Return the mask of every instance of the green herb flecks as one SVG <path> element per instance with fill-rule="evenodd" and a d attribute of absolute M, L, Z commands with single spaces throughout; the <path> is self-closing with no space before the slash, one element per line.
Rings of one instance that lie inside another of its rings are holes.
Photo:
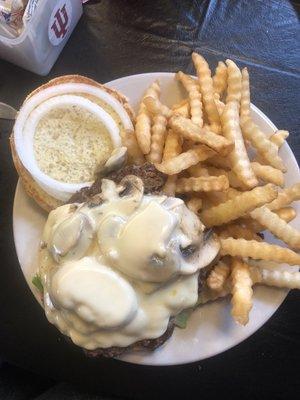
<path fill-rule="evenodd" d="M 41 278 L 37 273 L 32 279 L 32 283 L 42 294 L 43 292 L 43 285 L 41 279 Z"/>
<path fill-rule="evenodd" d="M 182 329 L 185 329 L 187 325 L 188 318 L 189 318 L 193 310 L 194 309 L 188 309 L 181 311 L 175 318 L 174 324 L 178 327 Z"/>

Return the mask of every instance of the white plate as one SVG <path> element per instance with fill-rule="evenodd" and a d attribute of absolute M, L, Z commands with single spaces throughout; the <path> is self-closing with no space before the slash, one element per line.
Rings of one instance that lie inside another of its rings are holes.
<path fill-rule="evenodd" d="M 220 353 L 240 343 L 260 328 L 274 313 L 287 295 L 287 290 L 263 287 L 255 287 L 254 302 L 250 317 L 250 321 L 246 327 L 237 326 L 233 321 L 230 315 L 230 305 L 229 300 L 225 299 L 208 304 L 195 311 L 189 320 L 187 328 L 183 330 L 176 328 L 172 338 L 163 346 L 154 352 L 148 353 L 131 353 L 121 358 L 126 361 L 139 364 L 160 365 L 181 364 L 201 360 Z M 14 200 L 13 221 L 15 244 L 18 257 L 24 275 L 29 285 L 36 297 L 37 293 L 30 282 L 37 268 L 37 252 L 43 226 L 46 220 L 46 214 L 25 194 L 22 185 L 18 183 Z M 162 87 L 162 101 L 169 105 L 182 99 L 184 94 L 178 83 L 174 79 L 174 73 L 149 73 L 121 78 L 107 84 L 109 86 L 123 92 L 130 100 L 131 105 L 136 109 L 139 101 L 144 91 L 155 79 L 159 79 Z M 290 185 L 300 180 L 299 168 L 291 150 L 286 143 L 279 151 L 288 169 L 286 176 L 286 186 Z M 252 105 L 252 115 L 254 120 L 265 133 L 271 134 L 276 128 L 272 122 L 256 107 Z M 291 223 L 296 227 L 300 222 L 300 208 L 298 204 L 298 217 Z M 272 237 L 268 241 L 275 241 Z"/>

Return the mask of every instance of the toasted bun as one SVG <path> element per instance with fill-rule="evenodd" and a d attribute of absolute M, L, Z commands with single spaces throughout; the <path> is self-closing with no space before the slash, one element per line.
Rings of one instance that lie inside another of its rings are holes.
<path fill-rule="evenodd" d="M 41 208 L 48 212 L 63 204 L 62 201 L 56 199 L 47 193 L 38 185 L 29 172 L 22 163 L 17 154 L 14 142 L 14 135 L 12 132 L 10 139 L 11 151 L 14 164 L 26 192 L 30 197 L 34 199 Z M 54 79 L 36 89 L 26 97 L 25 102 L 34 95 L 43 90 L 53 86 L 68 83 L 82 83 L 98 87 L 105 91 L 117 99 L 121 103 L 128 114 L 132 122 L 134 123 L 134 113 L 128 102 L 128 100 L 124 95 L 117 91 L 86 77 L 78 75 L 66 75 Z"/>

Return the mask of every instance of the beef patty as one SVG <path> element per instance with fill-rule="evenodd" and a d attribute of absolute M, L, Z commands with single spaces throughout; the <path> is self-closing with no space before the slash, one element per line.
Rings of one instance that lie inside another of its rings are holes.
<path fill-rule="evenodd" d="M 126 175 L 135 175 L 142 179 L 144 186 L 144 194 L 159 194 L 161 191 L 167 177 L 156 169 L 151 163 L 146 163 L 141 166 L 132 165 L 123 167 L 123 168 L 104 177 L 112 180 L 118 184 Z M 87 356 L 92 357 L 97 357 L 101 356 L 108 357 L 116 357 L 129 350 L 150 350 L 152 351 L 164 344 L 171 336 L 174 330 L 174 320 L 172 317 L 169 321 L 166 331 L 159 338 L 141 340 L 126 347 L 117 347 L 101 348 L 94 350 L 84 350 Z M 95 181 L 92 186 L 83 188 L 72 196 L 67 203 L 77 203 L 88 202 L 93 205 L 99 204 L 102 200 L 98 195 L 101 191 L 102 177 L 98 177 Z M 212 266 L 207 266 L 200 271 L 199 278 L 199 291 L 200 291 L 204 281 Z"/>

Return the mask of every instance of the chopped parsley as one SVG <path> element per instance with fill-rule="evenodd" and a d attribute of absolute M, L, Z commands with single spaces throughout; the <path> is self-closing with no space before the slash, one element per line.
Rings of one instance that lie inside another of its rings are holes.
<path fill-rule="evenodd" d="M 42 294 L 43 292 L 43 285 L 41 279 L 41 278 L 37 273 L 32 279 L 32 283 Z"/>

